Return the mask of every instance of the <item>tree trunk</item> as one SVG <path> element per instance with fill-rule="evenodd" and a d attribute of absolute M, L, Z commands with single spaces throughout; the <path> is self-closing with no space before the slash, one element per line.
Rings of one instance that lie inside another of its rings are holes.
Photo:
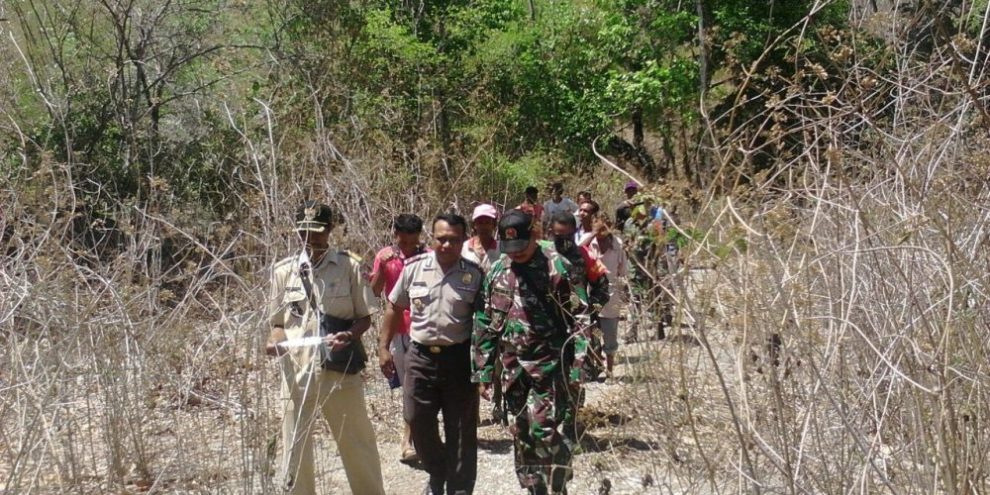
<path fill-rule="evenodd" d="M 641 151 L 644 146 L 644 134 L 643 113 L 641 107 L 637 107 L 632 111 L 633 133 L 633 144 L 637 151 Z"/>

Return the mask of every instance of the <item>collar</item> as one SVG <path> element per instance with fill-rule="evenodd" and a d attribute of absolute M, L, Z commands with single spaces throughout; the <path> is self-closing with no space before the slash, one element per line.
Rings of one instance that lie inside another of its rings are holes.
<path fill-rule="evenodd" d="M 410 255 L 406 256 L 399 247 L 399 246 L 393 243 L 392 248 L 397 257 L 398 258 L 404 261 L 416 256 L 417 256 L 426 252 L 426 244 L 419 244 L 413 251 Z"/>
<path fill-rule="evenodd" d="M 312 266 L 312 268 L 319 268 L 328 263 L 338 264 L 339 261 L 337 251 L 328 247 L 322 258 L 313 266 L 308 253 L 304 248 L 298 256 L 297 265 L 300 269 L 307 266 Z"/>

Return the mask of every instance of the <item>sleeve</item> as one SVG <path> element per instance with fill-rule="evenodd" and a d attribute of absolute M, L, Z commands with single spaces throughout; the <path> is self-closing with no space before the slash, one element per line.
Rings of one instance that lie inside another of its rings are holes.
<path fill-rule="evenodd" d="M 283 304 L 285 284 L 285 277 L 281 272 L 277 266 L 272 271 L 268 307 L 269 321 L 271 326 L 284 326 L 285 322 L 285 308 Z"/>
<path fill-rule="evenodd" d="M 596 259 L 591 256 L 587 249 L 582 248 L 581 251 L 586 267 L 586 275 L 588 287 L 588 294 L 587 292 L 589 311 L 592 315 L 596 315 L 608 301 L 609 297 L 609 280 L 607 276 L 607 269 L 600 259 Z"/>
<path fill-rule="evenodd" d="M 408 293 L 408 289 L 410 284 L 411 272 L 410 265 L 406 265 L 403 269 L 398 280 L 392 290 L 388 295 L 388 300 L 397 307 L 405 309 L 405 308 L 409 308 L 410 304 Z"/>
<path fill-rule="evenodd" d="M 374 295 L 370 285 L 365 277 L 363 276 L 360 263 L 352 259 L 350 281 L 350 290 L 352 302 L 354 319 L 358 319 L 369 316 L 375 313 L 379 310 L 379 305 L 377 299 Z"/>
<path fill-rule="evenodd" d="M 574 315 L 573 323 L 569 331 L 570 335 L 569 340 L 573 350 L 571 361 L 567 363 L 566 374 L 568 382 L 573 385 L 579 385 L 588 381 L 591 375 L 595 374 L 592 370 L 594 360 L 589 356 L 593 335 L 593 324 L 591 311 L 587 312 L 583 311 Z M 587 297 L 580 285 L 575 285 L 572 278 L 570 289 L 581 299 Z M 563 281 L 559 282 L 564 286 L 569 285 Z M 593 310 L 596 314 L 598 309 Z M 607 292 L 607 285 L 604 286 Z"/>
<path fill-rule="evenodd" d="M 493 322 L 494 311 L 491 302 L 491 281 L 496 270 L 492 269 L 487 275 L 480 291 L 481 297 L 476 298 L 474 321 L 474 326 L 472 334 L 472 373 L 471 382 L 476 383 L 491 383 L 493 379 L 500 329 Z"/>
<path fill-rule="evenodd" d="M 383 256 L 385 249 L 381 250 L 375 255 L 371 272 L 371 278 L 377 276 L 384 267 Z"/>

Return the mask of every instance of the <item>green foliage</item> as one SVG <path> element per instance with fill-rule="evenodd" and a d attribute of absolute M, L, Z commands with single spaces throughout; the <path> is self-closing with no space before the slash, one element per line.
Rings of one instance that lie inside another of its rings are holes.
<path fill-rule="evenodd" d="M 547 161 L 564 173 L 598 162 L 591 154 L 591 141 L 611 135 L 634 119 L 641 130 L 661 137 L 669 149 L 675 134 L 690 139 L 703 131 L 696 126 L 702 83 L 700 69 L 704 53 L 708 77 L 717 72 L 727 81 L 711 98 L 737 113 L 762 111 L 765 102 L 756 96 L 739 108 L 732 107 L 734 84 L 777 38 L 760 67 L 782 71 L 776 85 L 806 61 L 824 62 L 829 45 L 816 38 L 817 27 L 844 24 L 849 2 L 830 2 L 813 16 L 800 44 L 795 27 L 816 3 L 809 0 L 782 3 L 739 0 L 707 3 L 707 51 L 699 47 L 696 3 L 670 0 L 583 0 L 567 2 L 508 0 L 446 0 L 417 3 L 269 0 L 263 4 L 201 0 L 168 5 L 160 17 L 134 16 L 123 30 L 114 29 L 124 13 L 116 4 L 89 5 L 43 21 L 21 8 L 17 35 L 40 77 L 33 78 L 25 71 L 12 77 L 17 96 L 11 100 L 32 144 L 24 151 L 16 139 L 0 143 L 3 149 L 33 157 L 49 152 L 60 162 L 74 163 L 83 176 L 119 197 L 147 198 L 151 177 L 166 181 L 174 198 L 227 205 L 246 157 L 242 139 L 266 139 L 267 122 L 235 118 L 235 130 L 227 115 L 265 104 L 278 124 L 273 137 L 290 149 L 305 149 L 314 128 L 328 129 L 353 144 L 354 154 L 372 150 L 388 161 L 442 163 L 445 176 L 461 176 L 457 167 L 476 167 L 494 183 L 516 186 L 541 179 Z M 62 107 L 54 114 L 37 94 L 37 80 L 54 81 L 43 93 Z M 52 53 L 38 33 L 53 33 L 58 48 Z M 756 81 L 744 91 L 766 92 L 765 81 Z M 35 0 L 49 6 L 63 6 L 65 0 Z M 233 43 L 237 48 L 203 49 Z"/>

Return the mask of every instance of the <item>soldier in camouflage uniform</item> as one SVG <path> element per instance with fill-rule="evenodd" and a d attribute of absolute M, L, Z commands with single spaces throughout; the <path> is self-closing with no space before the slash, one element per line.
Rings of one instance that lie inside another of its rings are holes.
<path fill-rule="evenodd" d="M 574 280 L 570 263 L 552 249 L 540 247 L 537 243 L 533 217 L 519 210 L 511 210 L 501 219 L 498 230 L 501 251 L 506 254 L 494 263 L 482 288 L 485 308 L 476 312 L 473 338 L 473 381 L 481 384 L 486 398 L 493 379 L 501 379 L 507 415 L 515 421 L 511 428 L 514 436 L 515 468 L 520 484 L 532 494 L 566 494 L 566 482 L 572 477 L 571 458 L 577 446 L 564 430 L 573 420 L 575 409 L 574 384 L 585 380 L 580 369 L 589 349 L 585 332 L 590 322 L 586 312 L 589 304 L 583 290 L 575 290 L 581 281 Z M 503 365 L 502 377 L 492 377 L 497 352 Z M 563 349 L 573 344 L 573 358 L 565 361 Z"/>
<path fill-rule="evenodd" d="M 574 288 L 587 298 L 589 309 L 587 313 L 591 318 L 593 324 L 588 334 L 592 351 L 584 362 L 584 370 L 592 380 L 597 377 L 604 367 L 603 347 L 598 324 L 598 314 L 610 298 L 608 272 L 606 267 L 598 260 L 592 257 L 585 246 L 578 245 L 575 241 L 575 235 L 577 224 L 574 216 L 566 213 L 557 213 L 550 220 L 551 241 L 540 241 L 541 247 L 553 249 L 571 263 L 572 279 L 576 281 Z M 583 396 L 579 396 L 578 404 L 583 405 Z M 569 428 L 567 432 L 576 434 L 573 428 Z M 575 393 L 580 394 L 579 388 Z"/>
<path fill-rule="evenodd" d="M 667 240 L 665 215 L 659 208 L 657 214 L 651 214 L 651 206 L 654 202 L 653 198 L 646 196 L 637 196 L 631 217 L 627 220 L 624 230 L 628 258 L 633 269 L 630 284 L 633 304 L 639 315 L 651 314 L 651 321 L 657 324 L 657 338 L 665 338 L 667 328 L 671 327 L 673 316 L 673 277 L 677 270 L 677 243 Z M 633 341 L 637 339 L 636 328 L 634 324 L 626 341 Z"/>

